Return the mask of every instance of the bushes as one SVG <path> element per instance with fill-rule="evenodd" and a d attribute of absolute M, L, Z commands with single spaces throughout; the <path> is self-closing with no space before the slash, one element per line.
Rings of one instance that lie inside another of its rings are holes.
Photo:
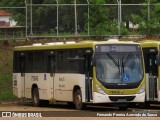
<path fill-rule="evenodd" d="M 0 42 L 0 100 L 7 99 L 11 98 L 9 99 L 15 98 L 12 92 L 12 67 L 13 59 L 12 55 L 13 57 L 12 48 L 14 47 L 10 46 L 4 46 L 3 42 L 1 40 Z"/>

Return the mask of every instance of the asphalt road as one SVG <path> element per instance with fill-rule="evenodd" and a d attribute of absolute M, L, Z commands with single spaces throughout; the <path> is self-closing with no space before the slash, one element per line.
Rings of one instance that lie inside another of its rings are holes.
<path fill-rule="evenodd" d="M 139 108 L 136 106 L 129 108 L 126 110 L 120 110 L 116 107 L 101 106 L 97 106 L 89 105 L 83 110 L 75 110 L 75 109 L 70 107 L 66 104 L 63 104 L 59 103 L 57 104 L 52 104 L 48 106 L 44 107 L 35 107 L 31 104 L 1 104 L 0 107 L 0 116 L 2 116 L 2 112 L 4 112 L 3 115 L 4 117 L 6 111 L 10 113 L 12 117 L 66 117 L 64 118 L 71 117 L 93 117 L 100 118 L 104 117 L 115 118 L 125 117 L 134 118 L 149 118 L 160 119 L 160 118 L 157 117 L 158 116 L 160 117 L 160 105 L 151 105 L 151 107 L 144 109 Z"/>

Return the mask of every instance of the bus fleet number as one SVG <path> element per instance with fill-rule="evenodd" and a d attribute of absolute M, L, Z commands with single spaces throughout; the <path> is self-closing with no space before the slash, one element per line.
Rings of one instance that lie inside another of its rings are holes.
<path fill-rule="evenodd" d="M 34 81 L 38 81 L 38 76 L 31 76 L 31 80 Z"/>

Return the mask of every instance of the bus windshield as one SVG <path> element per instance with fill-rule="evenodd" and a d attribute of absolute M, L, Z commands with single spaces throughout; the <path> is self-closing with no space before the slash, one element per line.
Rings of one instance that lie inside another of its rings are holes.
<path fill-rule="evenodd" d="M 143 72 L 142 61 L 141 54 L 139 53 L 129 53 L 131 52 L 125 53 L 118 53 L 114 52 L 116 53 L 107 53 L 97 54 L 96 57 L 96 71 L 97 79 L 102 82 L 107 84 L 108 83 L 126 84 L 129 83 L 136 83 L 141 81 L 143 77 Z"/>

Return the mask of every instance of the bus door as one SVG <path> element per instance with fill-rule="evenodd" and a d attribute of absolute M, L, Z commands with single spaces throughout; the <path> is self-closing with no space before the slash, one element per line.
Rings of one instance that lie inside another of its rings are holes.
<path fill-rule="evenodd" d="M 85 69 L 85 75 L 86 81 L 85 79 L 86 83 L 86 100 L 87 102 L 91 102 L 93 99 L 92 93 L 93 79 L 93 72 L 92 74 L 93 68 L 91 64 L 92 58 L 92 52 L 91 54 L 90 52 L 86 54 Z"/>
<path fill-rule="evenodd" d="M 50 92 L 51 94 L 52 92 L 52 95 L 53 99 L 55 95 L 54 94 L 55 90 L 54 92 L 55 87 L 54 89 L 54 84 L 55 70 L 55 55 L 51 55 L 49 56 L 48 57 L 48 61 L 49 75 L 50 73 L 49 77 L 49 81 L 50 81 L 48 85 Z"/>
<path fill-rule="evenodd" d="M 153 101 L 158 100 L 158 92 L 157 87 L 158 83 L 157 85 L 158 79 L 158 67 L 156 63 L 156 54 L 148 54 L 148 61 L 149 59 L 148 64 L 148 69 L 149 67 L 148 72 L 149 72 L 148 75 L 148 82 L 147 80 L 148 84 L 148 95 L 149 101 Z"/>
<path fill-rule="evenodd" d="M 26 66 L 25 61 L 25 59 L 26 61 L 25 56 L 20 56 L 19 59 L 19 63 L 20 71 L 21 83 L 20 81 L 21 85 L 21 97 L 25 97 L 25 70 Z"/>

